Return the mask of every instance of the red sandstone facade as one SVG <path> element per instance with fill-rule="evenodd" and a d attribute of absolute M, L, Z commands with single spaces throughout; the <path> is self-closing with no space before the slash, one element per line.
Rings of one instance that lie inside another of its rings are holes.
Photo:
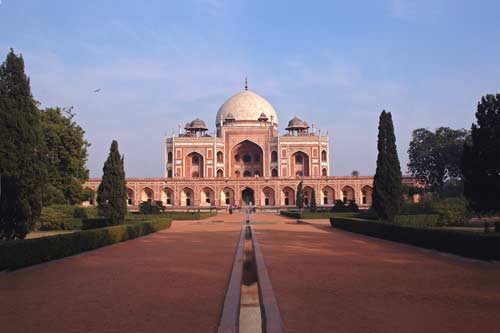
<path fill-rule="evenodd" d="M 135 208 L 141 201 L 161 201 L 164 205 L 174 207 L 202 207 L 240 205 L 251 202 L 258 206 L 294 206 L 297 184 L 303 180 L 305 204 L 310 205 L 313 188 L 316 194 L 317 206 L 332 206 L 335 200 L 354 201 L 361 207 L 368 208 L 371 204 L 373 176 L 347 177 L 330 176 L 329 137 L 318 133 L 305 122 L 296 117 L 289 121 L 284 135 L 279 135 L 277 113 L 270 103 L 259 95 L 245 89 L 225 102 L 218 111 L 216 118 L 216 136 L 206 135 L 208 129 L 204 121 L 198 119 L 186 124 L 184 130 L 179 129 L 179 135 L 165 138 L 165 178 L 127 178 L 128 204 Z M 90 179 L 84 186 L 95 193 L 99 184 L 100 179 Z M 413 179 L 405 178 L 405 182 L 413 183 Z"/>

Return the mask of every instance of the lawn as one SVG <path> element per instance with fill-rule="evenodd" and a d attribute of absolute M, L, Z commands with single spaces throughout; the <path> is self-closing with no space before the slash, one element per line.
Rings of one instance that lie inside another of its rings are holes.
<path fill-rule="evenodd" d="M 71 233 L 75 231 L 59 230 L 54 230 L 52 231 L 34 231 L 27 234 L 26 239 L 31 239 L 43 237 L 51 236 L 55 235 Z"/>

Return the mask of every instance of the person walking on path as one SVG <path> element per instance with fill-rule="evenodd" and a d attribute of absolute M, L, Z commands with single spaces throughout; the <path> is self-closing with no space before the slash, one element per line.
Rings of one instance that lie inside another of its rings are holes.
<path fill-rule="evenodd" d="M 246 223 L 249 223 L 250 221 L 250 216 L 253 212 L 253 207 L 252 202 L 249 202 L 249 203 L 246 208 Z"/>

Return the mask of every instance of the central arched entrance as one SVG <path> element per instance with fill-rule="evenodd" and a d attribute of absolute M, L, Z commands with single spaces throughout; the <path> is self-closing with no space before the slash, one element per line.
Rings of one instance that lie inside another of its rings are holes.
<path fill-rule="evenodd" d="M 250 203 L 255 204 L 255 201 L 254 190 L 250 188 L 245 188 L 242 192 L 242 201 L 247 205 Z"/>

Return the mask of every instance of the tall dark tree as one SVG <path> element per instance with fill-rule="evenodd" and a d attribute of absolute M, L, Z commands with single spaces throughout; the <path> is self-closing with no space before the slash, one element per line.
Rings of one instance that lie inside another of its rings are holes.
<path fill-rule="evenodd" d="M 471 130 L 471 143 L 465 144 L 462 162 L 462 171 L 464 179 L 464 193 L 469 200 L 472 209 L 479 211 L 484 210 L 500 210 L 500 202 L 499 198 L 500 188 L 500 94 L 484 96 L 478 104 L 476 115 L 477 123 L 473 124 Z"/>
<path fill-rule="evenodd" d="M 44 205 L 55 203 L 64 203 L 75 204 L 85 201 L 85 197 L 82 185 L 88 178 L 89 173 L 86 167 L 87 153 L 87 149 L 90 145 L 84 138 L 84 130 L 73 120 L 74 114 L 71 107 L 67 109 L 55 108 L 47 108 L 41 112 L 42 125 L 47 149 L 49 178 L 49 182 L 44 200 Z"/>
<path fill-rule="evenodd" d="M 17 56 L 11 48 L 5 62 L 0 67 L 0 176 L 1 180 L 0 199 L 0 239 L 11 239 L 24 238 L 29 230 L 33 227 L 40 215 L 42 207 L 42 195 L 47 176 L 44 141 L 39 112 L 36 101 L 32 98 L 29 79 L 26 75 L 22 56 Z"/>
<path fill-rule="evenodd" d="M 311 211 L 316 211 L 317 208 L 316 193 L 315 189 L 312 189 L 311 196 L 311 203 L 310 205 Z"/>
<path fill-rule="evenodd" d="M 304 206 L 304 199 L 303 186 L 303 182 L 301 181 L 298 185 L 296 193 L 296 207 L 302 210 Z"/>
<path fill-rule="evenodd" d="M 126 183 L 124 167 L 124 159 L 120 155 L 117 142 L 113 140 L 108 158 L 104 164 L 102 180 L 98 188 L 97 197 L 98 210 L 99 214 L 110 219 L 110 224 L 120 224 L 124 221 L 127 210 L 126 201 L 127 197 L 126 188 Z"/>
<path fill-rule="evenodd" d="M 420 128 L 413 131 L 411 140 L 408 151 L 409 156 L 408 171 L 421 182 L 426 185 L 429 190 L 436 194 L 441 194 L 446 183 L 449 182 L 458 182 L 462 179 L 461 164 L 464 143 L 469 139 L 469 132 L 464 129 L 455 130 L 447 127 L 440 127 L 433 132 L 424 128 Z"/>
<path fill-rule="evenodd" d="M 401 170 L 396 147 L 396 141 L 391 113 L 384 110 L 381 114 L 379 119 L 378 148 L 378 152 L 376 172 L 374 177 L 373 200 L 373 207 L 380 218 L 391 221 L 398 212 L 400 208 L 402 197 L 402 191 Z"/>

